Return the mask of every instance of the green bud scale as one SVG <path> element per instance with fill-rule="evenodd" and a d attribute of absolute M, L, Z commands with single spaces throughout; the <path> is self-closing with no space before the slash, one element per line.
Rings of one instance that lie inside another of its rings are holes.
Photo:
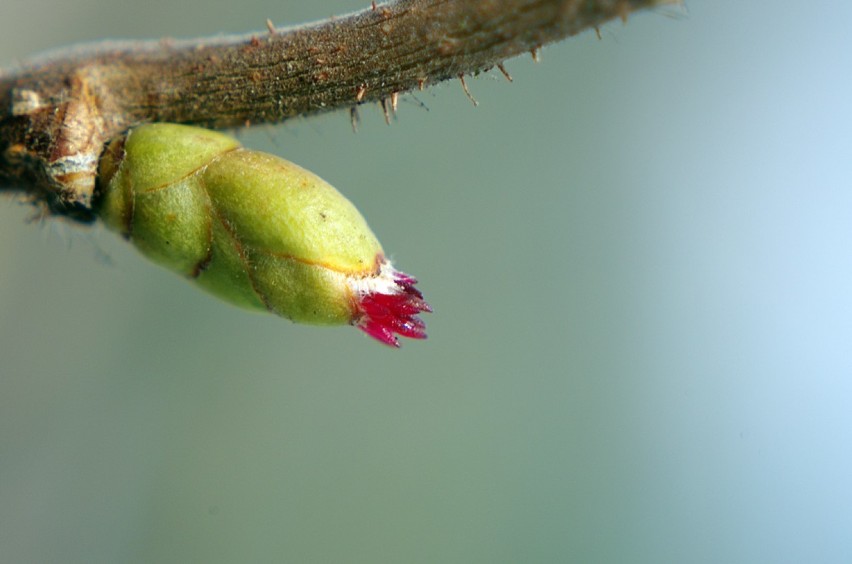
<path fill-rule="evenodd" d="M 424 325 L 417 315 L 430 310 L 411 277 L 394 269 L 385 257 L 381 246 L 358 210 L 333 187 L 314 174 L 276 156 L 243 148 L 233 137 L 201 128 L 172 124 L 145 124 L 110 142 L 100 162 L 97 213 L 108 227 L 121 233 L 151 260 L 184 276 L 211 293 L 238 306 L 275 313 L 296 322 L 327 325 L 351 323 L 385 344 L 399 346 L 395 334 L 413 338 L 425 338 Z"/>

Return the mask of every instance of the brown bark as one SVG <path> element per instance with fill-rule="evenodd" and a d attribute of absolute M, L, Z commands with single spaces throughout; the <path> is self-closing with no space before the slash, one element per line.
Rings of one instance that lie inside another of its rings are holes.
<path fill-rule="evenodd" d="M 396 100 L 397 94 L 489 68 L 505 60 L 642 8 L 674 3 L 679 0 L 403 0 L 371 8 L 342 19 L 331 19 L 315 25 L 214 40 L 104 44 L 85 50 L 70 50 L 64 57 L 32 62 L 0 76 L 0 187 L 31 192 L 52 211 L 83 220 L 91 218 L 98 160 L 105 142 L 135 124 L 156 121 L 200 124 L 212 127 L 228 127 L 281 121 L 294 116 L 334 110 L 372 101 Z"/>

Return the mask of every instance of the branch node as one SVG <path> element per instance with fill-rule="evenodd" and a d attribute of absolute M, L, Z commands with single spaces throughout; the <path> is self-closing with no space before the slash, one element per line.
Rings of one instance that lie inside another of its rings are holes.
<path fill-rule="evenodd" d="M 682 6 L 682 0 L 396 0 L 371 3 L 360 12 L 315 25 L 277 29 L 268 17 L 264 30 L 242 36 L 179 41 L 168 39 L 123 45 L 105 44 L 93 50 L 69 50 L 66 55 L 0 72 L 0 189 L 26 191 L 55 214 L 91 221 L 97 166 L 105 142 L 131 127 L 150 122 L 192 123 L 220 129 L 275 122 L 378 100 L 388 125 L 397 110 L 399 94 L 437 82 L 458 77 L 470 102 L 477 106 L 464 77 L 496 66 L 508 81 L 513 81 L 501 61 L 528 51 L 537 62 L 541 46 L 620 17 L 623 21 L 635 10 L 669 4 Z"/>

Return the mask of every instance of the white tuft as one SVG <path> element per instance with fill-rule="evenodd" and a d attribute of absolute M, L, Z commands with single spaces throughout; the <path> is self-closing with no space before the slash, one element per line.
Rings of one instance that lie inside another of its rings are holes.
<path fill-rule="evenodd" d="M 347 277 L 347 282 L 350 288 L 359 298 L 370 294 L 380 294 L 391 295 L 398 294 L 403 290 L 396 281 L 398 272 L 395 270 L 390 262 L 385 260 L 381 264 L 378 274 L 358 278 L 356 277 Z"/>

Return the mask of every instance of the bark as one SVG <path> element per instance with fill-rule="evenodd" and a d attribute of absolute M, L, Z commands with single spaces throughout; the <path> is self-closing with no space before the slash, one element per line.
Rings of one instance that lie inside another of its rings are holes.
<path fill-rule="evenodd" d="M 91 219 L 98 160 L 107 140 L 139 123 L 160 121 L 198 124 L 217 128 L 283 121 L 288 118 L 381 101 L 384 107 L 395 106 L 398 94 L 487 69 L 511 57 L 626 15 L 637 9 L 679 2 L 675 0 L 401 0 L 305 27 L 275 30 L 246 36 L 176 42 L 160 41 L 119 44 L 109 43 L 64 52 L 62 56 L 37 60 L 0 74 L 0 189 L 26 191 L 51 211 L 85 221 Z"/>

